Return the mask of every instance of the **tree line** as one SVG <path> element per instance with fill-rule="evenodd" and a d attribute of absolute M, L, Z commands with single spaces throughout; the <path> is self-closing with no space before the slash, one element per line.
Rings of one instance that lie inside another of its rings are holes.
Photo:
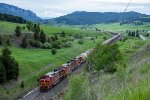
<path fill-rule="evenodd" d="M 129 36 L 139 37 L 139 30 L 134 31 L 126 30 L 126 32 L 128 35 Z"/>
<path fill-rule="evenodd" d="M 7 14 L 4 14 L 0 13 L 0 19 L 1 21 L 5 21 L 17 23 L 22 23 L 20 24 L 26 23 L 26 20 L 21 17 L 11 15 Z"/>
<path fill-rule="evenodd" d="M 49 36 L 47 35 L 46 34 L 41 28 L 39 23 L 37 23 L 27 22 L 26 25 L 26 29 L 31 32 L 32 32 L 31 35 L 31 37 L 27 36 L 29 35 L 22 34 L 22 27 L 18 26 L 16 26 L 15 32 L 15 36 L 19 38 L 23 38 L 22 39 L 20 46 L 23 48 L 31 48 L 29 47 L 35 48 L 50 49 L 51 49 L 52 54 L 56 54 L 56 49 L 60 49 L 64 47 L 65 48 L 71 47 L 72 43 L 71 45 L 71 41 L 73 41 L 73 39 L 67 37 L 65 32 L 63 31 L 54 35 Z M 83 43 L 82 40 L 81 42 Z"/>
<path fill-rule="evenodd" d="M 0 56 L 0 84 L 1 84 L 8 81 L 13 79 L 17 79 L 19 76 L 19 65 L 17 61 L 11 56 L 11 52 L 8 48 L 5 48 L 2 50 L 2 54 Z"/>

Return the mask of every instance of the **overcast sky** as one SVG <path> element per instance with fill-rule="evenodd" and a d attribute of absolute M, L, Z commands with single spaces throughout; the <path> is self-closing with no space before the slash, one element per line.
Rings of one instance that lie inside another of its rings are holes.
<path fill-rule="evenodd" d="M 38 16 L 43 17 L 56 17 L 68 14 L 69 13 L 71 13 L 75 11 L 81 11 L 98 12 L 123 12 L 127 5 L 127 3 L 131 0 L 0 0 L 0 3 L 5 3 L 9 4 L 14 5 L 27 10 L 28 9 L 36 13 Z M 132 0 L 132 4 L 129 7 L 127 11 L 136 11 L 142 13 L 149 14 L 150 16 L 150 0 Z"/>

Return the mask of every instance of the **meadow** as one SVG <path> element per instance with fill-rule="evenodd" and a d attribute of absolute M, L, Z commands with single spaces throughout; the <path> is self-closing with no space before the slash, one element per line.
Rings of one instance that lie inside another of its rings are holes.
<path fill-rule="evenodd" d="M 101 30 L 105 30 L 109 31 L 118 32 L 125 33 L 127 29 L 128 30 L 135 30 L 133 31 L 138 30 L 150 30 L 149 27 L 150 29 L 150 23 L 145 23 L 142 25 L 136 26 L 132 24 L 125 24 L 120 26 L 120 23 L 112 23 L 108 24 L 100 24 L 89 26 L 91 27 L 95 27 Z"/>
<path fill-rule="evenodd" d="M 42 29 L 44 30 L 47 35 L 50 35 L 58 33 L 64 31 L 68 34 L 82 34 L 83 36 L 83 44 L 78 44 L 78 39 L 76 39 L 72 42 L 72 46 L 70 48 L 66 48 L 58 49 L 56 55 L 52 55 L 50 49 L 25 49 L 14 46 L 8 48 L 10 48 L 12 52 L 12 56 L 18 61 L 19 65 L 20 72 L 20 76 L 17 81 L 15 80 L 9 82 L 4 84 L 5 85 L 0 85 L 0 95 L 1 93 L 0 99 L 8 99 L 6 100 L 12 99 L 16 99 L 21 95 L 38 86 L 38 81 L 37 81 L 40 76 L 48 72 L 58 68 L 60 65 L 67 62 L 76 56 L 85 51 L 96 46 L 97 43 L 104 41 L 104 37 L 109 37 L 109 36 L 103 33 L 98 32 L 94 31 L 86 31 L 78 29 L 76 29 L 68 27 L 57 27 L 51 26 L 41 25 Z M 9 35 L 12 35 L 16 26 L 16 25 L 25 26 L 25 24 L 18 24 L 5 22 L 1 22 L 0 25 L 5 27 L 1 34 L 2 35 L 5 33 L 3 32 L 7 32 L 7 28 L 9 28 L 10 32 Z M 23 80 L 24 84 L 24 88 L 22 89 L 20 86 L 20 85 Z M 95 42 L 91 40 L 91 38 L 92 36 L 95 40 Z M 24 32 L 24 33 L 28 31 L 26 30 L 22 31 Z M 1 51 L 3 47 L 0 47 Z"/>

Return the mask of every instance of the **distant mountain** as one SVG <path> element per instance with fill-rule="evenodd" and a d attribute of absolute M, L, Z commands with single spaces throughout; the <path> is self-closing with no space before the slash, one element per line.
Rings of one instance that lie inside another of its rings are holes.
<path fill-rule="evenodd" d="M 27 20 L 34 21 L 38 21 L 43 20 L 39 17 L 37 17 L 37 15 L 31 11 L 30 10 L 26 10 L 21 8 L 15 7 L 17 6 L 9 5 L 4 3 L 0 3 L 0 13 L 4 13 L 12 15 L 21 17 Z"/>
<path fill-rule="evenodd" d="M 139 17 L 147 16 L 147 15 L 135 12 L 127 12 L 123 13 L 109 12 L 103 12 L 105 13 L 97 12 L 88 12 L 82 11 L 79 11 L 63 16 L 50 20 L 52 22 L 54 22 L 60 24 L 78 25 L 82 25 L 89 24 L 89 25 L 93 24 L 106 23 L 110 23 L 117 22 L 125 20 L 129 22 L 136 20 L 138 20 L 141 18 Z"/>

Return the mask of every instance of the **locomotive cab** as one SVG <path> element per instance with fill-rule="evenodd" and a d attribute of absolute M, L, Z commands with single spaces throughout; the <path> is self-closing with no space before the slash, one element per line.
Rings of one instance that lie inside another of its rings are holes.
<path fill-rule="evenodd" d="M 46 75 L 42 77 L 41 78 L 39 82 L 40 86 L 40 91 L 48 91 L 52 86 L 53 77 L 51 76 L 46 76 Z"/>

